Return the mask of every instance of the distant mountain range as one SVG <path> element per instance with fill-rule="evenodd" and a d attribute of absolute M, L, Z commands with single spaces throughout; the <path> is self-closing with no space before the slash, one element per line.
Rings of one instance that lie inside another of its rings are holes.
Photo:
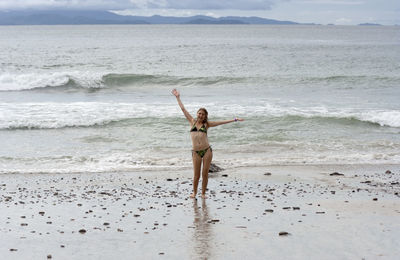
<path fill-rule="evenodd" d="M 207 16 L 200 15 L 188 17 L 169 17 L 156 15 L 148 17 L 144 16 L 128 16 L 120 15 L 107 11 L 95 11 L 73 10 L 45 10 L 41 11 L 37 10 L 28 10 L 23 11 L 0 11 L 0 25 L 64 25 L 87 24 L 265 24 L 288 25 L 295 25 L 300 23 L 289 21 L 282 21 L 257 17 L 240 17 L 232 16 L 216 18 Z"/>
<path fill-rule="evenodd" d="M 72 10 L 24 10 L 22 11 L 0 11 L 0 25 L 67 25 L 90 24 L 259 24 L 282 25 L 318 25 L 313 23 L 299 23 L 291 21 L 284 21 L 255 17 L 245 17 L 231 16 L 216 18 L 208 16 L 199 15 L 188 17 L 181 17 L 161 16 L 157 15 L 151 16 L 139 16 L 119 15 L 110 11 Z M 364 23 L 358 25 L 365 26 L 376 26 L 380 24 Z"/>

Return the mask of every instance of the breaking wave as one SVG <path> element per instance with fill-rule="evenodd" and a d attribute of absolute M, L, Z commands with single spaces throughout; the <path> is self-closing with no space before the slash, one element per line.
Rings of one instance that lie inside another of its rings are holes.
<path fill-rule="evenodd" d="M 0 129 L 53 129 L 71 127 L 95 127 L 108 125 L 131 119 L 146 118 L 153 118 L 157 120 L 161 118 L 182 118 L 181 112 L 175 103 L 150 104 L 146 103 L 117 103 L 95 102 L 75 102 L 71 103 L 0 103 L 0 110 L 3 114 L 0 118 Z M 278 118 L 290 124 L 292 120 L 319 120 L 335 124 L 348 123 L 368 123 L 373 125 L 400 128 L 400 111 L 396 110 L 372 110 L 368 111 L 362 110 L 357 111 L 345 110 L 338 110 L 334 111 L 321 107 L 303 108 L 274 106 L 269 104 L 244 106 L 240 105 L 227 105 L 205 104 L 213 113 L 219 117 L 226 117 L 239 116 L 248 118 L 250 120 L 257 117 L 270 118 Z M 195 110 L 197 104 L 186 107 L 190 110 Z M 235 115 L 231 114 L 234 110 Z"/>
<path fill-rule="evenodd" d="M 0 75 L 0 91 L 33 91 L 37 90 L 60 91 L 92 91 L 104 89 L 122 88 L 152 86 L 179 86 L 202 85 L 207 85 L 228 84 L 240 82 L 245 80 L 244 78 L 224 77 L 217 76 L 209 77 L 184 77 L 164 75 L 129 74 L 120 74 L 114 73 L 104 74 L 80 73 L 76 72 L 66 73 L 57 72 L 48 74 L 43 73 L 13 74 L 8 73 Z"/>

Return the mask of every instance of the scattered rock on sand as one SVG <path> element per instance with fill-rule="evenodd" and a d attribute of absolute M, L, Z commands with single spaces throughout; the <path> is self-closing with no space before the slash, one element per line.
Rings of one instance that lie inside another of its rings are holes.
<path fill-rule="evenodd" d="M 264 174 L 264 175 L 269 176 L 271 176 L 271 173 L 269 172 L 265 173 Z"/>
<path fill-rule="evenodd" d="M 112 196 L 112 194 L 104 191 L 99 193 L 101 195 L 105 195 Z"/>
<path fill-rule="evenodd" d="M 280 233 L 279 231 L 279 236 L 286 236 L 290 234 L 291 233 L 289 233 L 285 231 L 281 231 Z"/>
<path fill-rule="evenodd" d="M 384 173 L 389 174 L 393 173 L 389 170 L 388 170 Z"/>
<path fill-rule="evenodd" d="M 220 167 L 213 163 L 212 162 L 209 169 L 209 173 L 210 171 L 211 173 L 223 171 L 224 169 Z"/>
<path fill-rule="evenodd" d="M 336 172 L 334 172 L 328 175 L 332 176 L 344 176 L 344 174 Z"/>
<path fill-rule="evenodd" d="M 80 228 L 79 233 L 84 234 L 86 233 L 86 230 L 85 229 L 81 229 Z"/>
<path fill-rule="evenodd" d="M 373 201 L 377 201 L 378 199 L 377 198 L 373 198 Z"/>

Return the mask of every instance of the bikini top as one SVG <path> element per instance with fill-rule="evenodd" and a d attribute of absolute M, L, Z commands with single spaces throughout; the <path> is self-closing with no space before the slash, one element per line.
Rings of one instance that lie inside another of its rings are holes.
<path fill-rule="evenodd" d="M 191 132 L 202 132 L 207 134 L 207 129 L 204 123 L 199 130 L 198 128 L 197 130 L 196 123 L 198 121 L 196 121 L 190 131 Z"/>

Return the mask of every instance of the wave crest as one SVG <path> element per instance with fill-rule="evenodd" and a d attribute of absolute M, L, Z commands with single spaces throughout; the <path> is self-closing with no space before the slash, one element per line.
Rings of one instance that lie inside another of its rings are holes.
<path fill-rule="evenodd" d="M 73 103 L 25 103 L 21 104 L 5 103 L 0 103 L 0 110 L 3 116 L 0 117 L 0 129 L 53 129 L 71 127 L 91 127 L 106 126 L 110 124 L 120 124 L 132 119 L 133 120 L 142 118 L 153 118 L 157 120 L 164 118 L 183 118 L 175 103 L 154 104 L 140 103 L 115 103 L 93 102 L 75 102 Z M 372 110 L 368 111 L 360 110 L 331 110 L 321 107 L 305 108 L 285 107 L 275 106 L 270 104 L 241 106 L 242 105 L 202 104 L 209 108 L 217 116 L 223 118 L 230 118 L 236 116 L 244 117 L 248 119 L 263 117 L 277 117 L 287 121 L 290 126 L 292 120 L 309 120 L 311 119 L 322 120 L 336 124 L 350 120 L 358 122 L 365 122 L 377 125 L 400 128 L 400 111 L 396 110 Z M 198 108 L 198 104 L 187 105 L 187 110 L 194 111 Z M 231 111 L 235 111 L 234 116 Z"/>
<path fill-rule="evenodd" d="M 59 91 L 94 91 L 102 89 L 125 88 L 133 87 L 156 86 L 180 86 L 203 85 L 230 84 L 243 81 L 243 78 L 225 77 L 218 76 L 210 77 L 184 77 L 165 75 L 135 74 L 120 74 L 116 73 L 100 74 L 77 72 L 64 73 L 60 72 L 46 74 L 42 73 L 13 74 L 9 73 L 0 74 L 0 91 L 32 91 L 36 90 Z"/>

